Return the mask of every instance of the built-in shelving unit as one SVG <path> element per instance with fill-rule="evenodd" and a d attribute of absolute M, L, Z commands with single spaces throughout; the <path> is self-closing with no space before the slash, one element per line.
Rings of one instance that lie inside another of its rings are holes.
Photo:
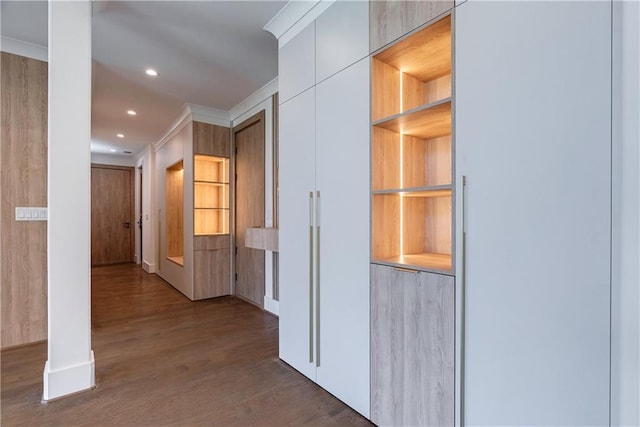
<path fill-rule="evenodd" d="M 372 57 L 372 256 L 373 262 L 448 273 L 452 272 L 452 226 L 453 174 L 451 132 L 452 103 L 451 82 L 452 78 L 451 17 L 448 16 L 406 38 Z"/>
<path fill-rule="evenodd" d="M 194 155 L 194 232 L 196 236 L 229 234 L 229 158 L 203 155 Z"/>

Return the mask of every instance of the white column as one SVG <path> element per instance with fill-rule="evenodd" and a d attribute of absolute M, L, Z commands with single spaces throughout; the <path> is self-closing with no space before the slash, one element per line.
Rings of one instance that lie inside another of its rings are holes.
<path fill-rule="evenodd" d="M 48 236 L 48 358 L 43 373 L 44 385 L 43 399 L 48 400 L 92 388 L 95 383 L 93 354 L 91 348 L 90 283 L 90 152 L 91 112 L 91 4 L 89 0 L 73 1 L 49 0 L 49 60 L 48 141 L 48 205 L 49 209 Z"/>

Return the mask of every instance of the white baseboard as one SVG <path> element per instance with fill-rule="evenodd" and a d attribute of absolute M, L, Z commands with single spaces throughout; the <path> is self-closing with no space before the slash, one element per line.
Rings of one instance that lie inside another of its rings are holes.
<path fill-rule="evenodd" d="M 264 309 L 269 312 L 275 315 L 279 315 L 279 301 L 275 300 L 268 296 L 264 296 Z"/>
<path fill-rule="evenodd" d="M 144 261 L 142 263 L 142 267 L 146 272 L 151 273 L 156 273 L 156 268 L 155 264 L 149 264 L 148 262 Z"/>
<path fill-rule="evenodd" d="M 136 264 L 140 264 L 140 261 L 138 255 L 134 255 L 134 263 Z"/>
<path fill-rule="evenodd" d="M 93 351 L 90 352 L 90 360 L 84 363 L 59 369 L 54 371 L 50 370 L 49 361 L 46 361 L 43 376 L 43 401 L 47 401 L 68 395 L 91 389 L 95 386 L 95 363 Z"/>

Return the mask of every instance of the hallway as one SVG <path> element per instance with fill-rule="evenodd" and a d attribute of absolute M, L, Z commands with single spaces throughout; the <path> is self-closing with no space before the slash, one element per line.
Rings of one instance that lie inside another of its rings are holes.
<path fill-rule="evenodd" d="M 209 425 L 232 426 L 330 425 L 345 426 L 370 425 L 368 421 L 278 359 L 278 320 L 249 304 L 230 297 L 191 302 L 154 274 L 149 274 L 133 264 L 126 264 L 92 269 L 92 346 L 96 359 L 96 386 L 94 390 L 45 404 L 40 403 L 42 395 L 42 372 L 46 358 L 46 342 L 2 351 L 1 425 Z"/>

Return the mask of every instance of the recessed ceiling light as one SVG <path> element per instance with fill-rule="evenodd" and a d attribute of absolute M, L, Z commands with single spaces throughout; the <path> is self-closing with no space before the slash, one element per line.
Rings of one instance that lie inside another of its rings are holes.
<path fill-rule="evenodd" d="M 129 110 L 128 109 L 127 114 L 131 116 L 135 116 L 137 114 L 136 111 L 132 110 Z"/>
<path fill-rule="evenodd" d="M 151 68 L 147 68 L 149 69 L 146 69 L 145 73 L 150 76 L 154 77 L 158 76 L 158 72 L 155 70 Z"/>
<path fill-rule="evenodd" d="M 117 152 L 117 150 L 115 149 L 111 149 L 108 151 L 113 152 Z"/>
<path fill-rule="evenodd" d="M 124 138 L 124 134 L 118 133 L 117 136 L 119 138 Z"/>

